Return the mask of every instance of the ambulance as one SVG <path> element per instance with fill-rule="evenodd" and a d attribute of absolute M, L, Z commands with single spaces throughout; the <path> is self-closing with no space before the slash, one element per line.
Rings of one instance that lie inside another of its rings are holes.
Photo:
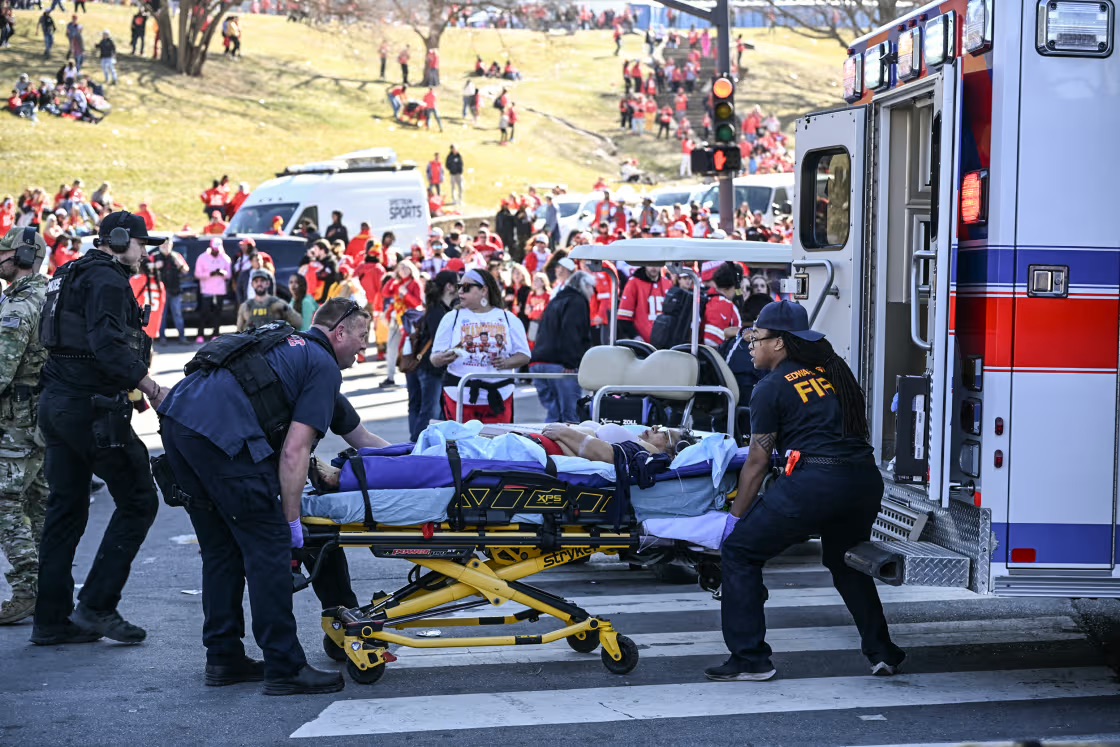
<path fill-rule="evenodd" d="M 1120 157 L 1120 55 L 1115 54 L 1116 0 L 948 0 L 919 8 L 851 44 L 843 69 L 844 108 L 815 113 L 798 120 L 792 289 L 865 387 L 872 441 L 887 486 L 872 541 L 851 550 L 847 563 L 889 583 L 961 586 L 986 595 L 1120 598 L 1117 546 L 1120 316 L 1120 232 L 1114 176 Z"/>

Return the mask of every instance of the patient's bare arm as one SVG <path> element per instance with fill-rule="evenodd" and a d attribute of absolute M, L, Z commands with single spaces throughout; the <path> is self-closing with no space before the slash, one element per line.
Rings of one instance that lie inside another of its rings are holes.
<path fill-rule="evenodd" d="M 598 439 L 572 427 L 558 424 L 550 424 L 542 430 L 542 435 L 557 442 L 567 453 L 593 461 L 613 463 L 614 459 L 613 447 L 608 443 Z"/>

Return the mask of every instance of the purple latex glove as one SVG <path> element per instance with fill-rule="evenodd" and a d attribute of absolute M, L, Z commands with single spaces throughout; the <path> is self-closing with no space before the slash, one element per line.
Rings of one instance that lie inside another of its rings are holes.
<path fill-rule="evenodd" d="M 291 534 L 291 547 L 298 549 L 304 546 L 303 526 L 300 519 L 289 522 L 289 526 Z"/>
<path fill-rule="evenodd" d="M 727 519 L 721 542 L 721 548 L 733 531 L 740 518 L 728 513 Z"/>

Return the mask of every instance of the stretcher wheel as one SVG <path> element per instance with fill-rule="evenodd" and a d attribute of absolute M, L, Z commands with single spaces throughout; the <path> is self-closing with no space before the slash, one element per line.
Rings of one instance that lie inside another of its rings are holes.
<path fill-rule="evenodd" d="M 384 675 L 385 665 L 381 664 L 364 670 L 359 669 L 353 661 L 347 660 L 346 670 L 352 680 L 359 684 L 366 685 L 370 685 L 375 683 Z"/>
<path fill-rule="evenodd" d="M 349 661 L 345 651 L 334 642 L 329 635 L 324 634 L 323 639 L 323 649 L 326 655 L 332 660 L 336 662 L 340 662 Z"/>
<path fill-rule="evenodd" d="M 617 643 L 621 651 L 622 656 L 621 660 L 616 661 L 604 648 L 600 654 L 604 665 L 609 672 L 620 675 L 628 674 L 636 668 L 639 658 L 638 647 L 632 640 L 620 634 L 617 638 Z"/>
<path fill-rule="evenodd" d="M 600 644 L 600 636 L 598 631 L 594 630 L 589 630 L 584 634 L 584 638 L 580 639 L 576 633 L 565 638 L 569 646 L 575 651 L 581 653 L 592 653 Z"/>
<path fill-rule="evenodd" d="M 698 575 L 695 570 L 671 563 L 660 563 L 650 567 L 655 579 L 661 583 L 677 585 L 693 584 L 697 582 Z"/>

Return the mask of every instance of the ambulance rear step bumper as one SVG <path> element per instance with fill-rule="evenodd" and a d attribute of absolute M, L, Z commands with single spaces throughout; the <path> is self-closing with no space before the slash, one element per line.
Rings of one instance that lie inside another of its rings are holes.
<path fill-rule="evenodd" d="M 932 543 L 907 540 L 866 541 L 854 547 L 845 554 L 845 562 L 848 566 L 890 585 L 914 585 L 965 588 L 969 586 L 970 559 Z"/>
<path fill-rule="evenodd" d="M 1056 573 L 1044 575 L 1034 573 L 1019 575 L 998 576 L 993 579 L 993 593 L 999 596 L 1093 598 L 1120 598 L 1120 577 L 1105 575 L 1108 571 L 1095 575 L 1083 572 Z"/>

